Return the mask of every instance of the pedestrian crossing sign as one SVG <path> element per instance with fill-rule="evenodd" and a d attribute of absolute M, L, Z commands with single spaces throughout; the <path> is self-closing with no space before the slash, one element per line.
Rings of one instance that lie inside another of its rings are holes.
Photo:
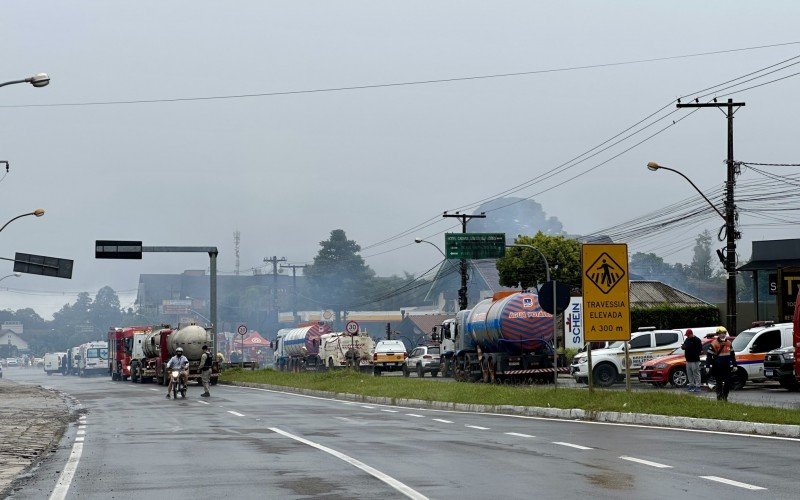
<path fill-rule="evenodd" d="M 627 244 L 583 244 L 582 249 L 582 280 L 585 341 L 609 341 L 630 340 L 630 317 L 629 294 L 628 257 Z"/>

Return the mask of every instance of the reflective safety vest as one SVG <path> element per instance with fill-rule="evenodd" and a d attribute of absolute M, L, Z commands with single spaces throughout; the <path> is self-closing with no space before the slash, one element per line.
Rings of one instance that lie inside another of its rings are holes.
<path fill-rule="evenodd" d="M 732 348 L 731 340 L 727 339 L 721 343 L 718 339 L 712 340 L 711 347 L 712 353 L 716 356 L 730 356 Z"/>
<path fill-rule="evenodd" d="M 201 370 L 205 370 L 213 368 L 212 367 L 213 358 L 211 353 L 210 351 L 208 352 L 204 352 L 203 355 L 205 358 L 204 364 L 202 365 Z"/>

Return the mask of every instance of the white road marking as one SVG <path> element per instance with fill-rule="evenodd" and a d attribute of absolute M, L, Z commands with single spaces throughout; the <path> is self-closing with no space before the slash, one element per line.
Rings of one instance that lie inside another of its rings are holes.
<path fill-rule="evenodd" d="M 451 424 L 455 422 L 449 420 L 443 419 L 442 419 L 435 418 L 431 420 L 437 421 L 443 423 Z"/>
<path fill-rule="evenodd" d="M 84 424 L 80 424 L 78 427 L 79 431 L 80 430 L 86 429 L 86 425 Z"/>
<path fill-rule="evenodd" d="M 363 405 L 360 407 L 367 409 L 372 409 L 376 408 L 373 406 Z"/>
<path fill-rule="evenodd" d="M 211 403 L 205 402 L 207 401 L 197 400 L 197 403 L 206 404 L 204 405 L 208 405 Z"/>
<path fill-rule="evenodd" d="M 86 431 L 82 429 L 78 429 L 80 430 L 77 430 L 76 435 L 80 436 L 81 435 L 85 435 Z"/>
<path fill-rule="evenodd" d="M 398 413 L 398 411 L 396 410 L 384 409 L 380 411 L 391 413 Z"/>
<path fill-rule="evenodd" d="M 66 464 L 59 477 L 58 481 L 49 498 L 51 500 L 63 500 L 65 499 L 81 457 L 84 444 L 81 442 L 76 442 L 74 444 Z"/>
<path fill-rule="evenodd" d="M 84 441 L 84 437 L 82 435 L 81 437 L 77 437 L 75 438 L 75 442 L 82 442 Z"/>
<path fill-rule="evenodd" d="M 465 425 L 465 427 L 481 430 L 490 430 L 490 428 L 486 427 L 479 426 L 473 425 Z"/>
<path fill-rule="evenodd" d="M 570 447 L 582 450 L 590 450 L 593 448 L 580 445 L 564 442 L 553 442 L 553 444 L 555 444 L 563 446 Z"/>
<path fill-rule="evenodd" d="M 420 418 L 424 418 L 424 416 L 423 415 L 408 413 L 406 415 L 408 416 Z"/>
<path fill-rule="evenodd" d="M 150 388 L 149 390 L 154 391 L 158 391 L 159 389 L 154 388 Z"/>
<path fill-rule="evenodd" d="M 658 468 L 672 468 L 672 466 L 637 458 L 626 456 L 621 456 L 618 458 L 625 460 L 650 466 Z"/>
<path fill-rule="evenodd" d="M 420 493 L 403 483 L 380 471 L 368 465 L 340 452 L 322 445 L 292 434 L 277 428 L 271 427 L 270 430 L 281 435 L 305 444 L 325 452 L 346 462 L 360 469 L 392 487 L 408 497 L 417 500 L 427 500 L 426 496 Z"/>
<path fill-rule="evenodd" d="M 236 416 L 242 417 L 246 416 L 242 414 L 234 411 L 228 411 L 228 413 L 230 413 Z"/>
<path fill-rule="evenodd" d="M 651 431 L 674 431 L 682 433 L 694 433 L 723 435 L 727 437 L 733 436 L 746 438 L 800 442 L 799 438 L 753 434 L 719 431 L 674 427 L 594 421 L 551 417 L 540 417 L 532 416 L 458 410 L 446 410 L 427 408 L 425 410 L 442 413 L 476 415 L 482 415 L 518 419 L 545 421 L 567 424 L 639 428 Z M 253 387 L 235 386 L 229 386 L 245 389 L 302 398 L 313 399 L 330 402 L 337 402 L 347 404 L 357 404 L 359 403 L 334 398 L 308 395 L 279 390 Z M 395 405 L 394 407 L 405 409 L 420 409 Z"/>
<path fill-rule="evenodd" d="M 728 479 L 716 476 L 700 476 L 701 478 L 742 488 L 750 490 L 766 490 L 767 488 L 757 486 Z"/>
<path fill-rule="evenodd" d="M 507 435 L 521 437 L 529 438 L 533 438 L 536 436 L 521 433 L 511 432 L 506 432 L 505 434 Z"/>

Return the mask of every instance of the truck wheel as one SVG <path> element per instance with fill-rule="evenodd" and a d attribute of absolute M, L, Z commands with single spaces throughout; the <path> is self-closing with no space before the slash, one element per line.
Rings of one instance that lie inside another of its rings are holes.
<path fill-rule="evenodd" d="M 593 373 L 593 377 L 594 383 L 600 387 L 610 387 L 616 382 L 617 376 L 617 371 L 614 366 L 607 363 L 604 363 L 594 368 Z"/>
<path fill-rule="evenodd" d="M 423 368 L 421 364 L 418 364 L 416 368 L 416 372 L 419 378 L 423 378 L 425 373 Z"/>
<path fill-rule="evenodd" d="M 407 366 L 408 365 L 403 365 L 402 370 L 403 376 L 407 378 L 410 376 L 410 372 Z"/>
<path fill-rule="evenodd" d="M 793 378 L 783 378 L 779 380 L 780 386 L 785 389 L 792 392 L 800 390 L 800 384 Z"/>
<path fill-rule="evenodd" d="M 439 372 L 435 370 L 431 372 L 431 376 L 435 378 L 436 377 L 438 376 Z"/>
<path fill-rule="evenodd" d="M 215 386 L 213 385 L 217 385 L 218 379 L 217 377 L 212 377 L 210 380 L 210 385 Z"/>
<path fill-rule="evenodd" d="M 382 374 L 380 367 L 377 367 L 377 366 L 373 368 L 373 375 L 376 376 L 381 376 L 381 372 Z"/>
<path fill-rule="evenodd" d="M 669 377 L 669 381 L 671 385 L 677 388 L 681 388 L 685 387 L 688 383 L 688 377 L 685 368 L 677 367 L 671 371 Z"/>
<path fill-rule="evenodd" d="M 328 361 L 328 367 L 329 369 L 333 369 L 335 367 L 334 363 L 333 358 L 329 358 Z"/>

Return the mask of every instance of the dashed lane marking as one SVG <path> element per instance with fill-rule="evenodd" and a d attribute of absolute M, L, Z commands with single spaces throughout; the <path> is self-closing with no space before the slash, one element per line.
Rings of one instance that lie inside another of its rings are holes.
<path fill-rule="evenodd" d="M 344 461 L 358 468 L 385 483 L 406 496 L 415 500 L 427 500 L 426 496 L 415 490 L 405 484 L 378 470 L 343 453 L 306 439 L 289 433 L 278 428 L 271 427 L 270 430 L 276 433 L 320 450 Z"/>
<path fill-rule="evenodd" d="M 716 476 L 700 476 L 701 478 L 733 486 L 750 490 L 766 490 L 767 488 L 762 487 L 749 484 L 728 479 Z"/>
<path fill-rule="evenodd" d="M 367 409 L 372 409 L 376 408 L 373 406 L 363 405 L 360 407 Z"/>
<path fill-rule="evenodd" d="M 593 448 L 580 445 L 564 442 L 553 442 L 553 444 L 555 444 L 563 446 L 570 447 L 581 450 L 590 450 Z"/>
<path fill-rule="evenodd" d="M 504 434 L 512 436 L 530 438 L 534 438 L 535 436 L 522 433 L 511 432 L 507 432 Z"/>
<path fill-rule="evenodd" d="M 479 426 L 475 425 L 468 425 L 468 424 L 464 426 L 466 427 L 479 430 L 490 430 L 490 428 L 486 427 Z"/>
<path fill-rule="evenodd" d="M 149 390 L 154 391 L 158 391 L 158 389 L 154 388 L 149 388 Z"/>
<path fill-rule="evenodd" d="M 382 412 L 393 413 L 398 413 L 398 411 L 397 410 L 383 409 Z"/>
<path fill-rule="evenodd" d="M 205 402 L 207 401 L 197 400 L 197 403 L 206 404 L 204 405 L 208 405 L 211 403 Z"/>
<path fill-rule="evenodd" d="M 424 416 L 422 415 L 410 413 L 405 414 L 408 416 L 419 418 L 424 418 Z"/>
<path fill-rule="evenodd" d="M 432 420 L 443 423 L 450 424 L 451 424 L 455 422 L 449 420 L 436 418 L 433 418 Z"/>
<path fill-rule="evenodd" d="M 625 460 L 637 463 L 654 467 L 659 468 L 672 468 L 672 466 L 637 458 L 626 456 L 621 456 L 618 458 Z"/>
<path fill-rule="evenodd" d="M 230 413 L 236 416 L 242 417 L 246 416 L 242 414 L 234 411 L 230 411 L 229 409 L 228 413 Z"/>

